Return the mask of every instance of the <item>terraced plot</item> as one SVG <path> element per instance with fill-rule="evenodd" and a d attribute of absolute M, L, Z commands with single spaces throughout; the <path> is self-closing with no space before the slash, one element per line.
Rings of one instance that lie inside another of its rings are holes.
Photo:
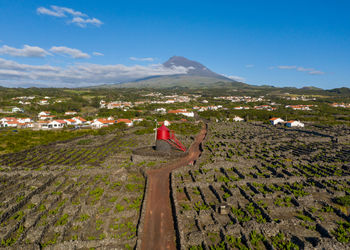
<path fill-rule="evenodd" d="M 316 247 L 328 249 L 344 249 L 350 241 L 350 233 L 349 204 L 339 202 L 336 198 L 342 196 L 344 201 L 350 197 L 350 148 L 348 142 L 350 135 L 349 129 L 337 128 L 329 128 L 293 129 L 273 127 L 268 125 L 247 123 L 216 123 L 211 125 L 202 157 L 196 165 L 177 170 L 172 173 L 173 198 L 175 203 L 177 227 L 181 245 L 190 249 L 228 249 L 269 249 L 273 247 L 277 249 L 312 249 Z"/>
<path fill-rule="evenodd" d="M 148 140 L 147 136 L 136 138 L 129 134 L 121 136 L 111 134 L 103 137 L 93 137 L 74 140 L 69 142 L 52 144 L 46 147 L 43 146 L 14 154 L 1 156 L 0 187 L 0 238 L 2 247 L 23 248 L 45 248 L 45 247 L 86 249 L 94 247 L 121 248 L 134 248 L 137 240 L 137 230 L 144 193 L 145 179 L 140 170 L 142 166 L 148 163 L 147 161 L 137 165 L 130 161 L 131 151 L 135 146 Z"/>

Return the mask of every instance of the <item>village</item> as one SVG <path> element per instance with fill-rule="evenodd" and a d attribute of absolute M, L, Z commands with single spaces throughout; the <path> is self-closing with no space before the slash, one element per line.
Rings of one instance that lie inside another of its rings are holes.
<path fill-rule="evenodd" d="M 173 114 L 182 116 L 182 121 L 187 121 L 188 118 L 193 118 L 196 113 L 211 111 L 233 111 L 229 117 L 219 117 L 219 120 L 225 120 L 242 121 L 246 120 L 233 112 L 236 111 L 247 111 L 254 110 L 271 112 L 270 118 L 263 121 L 270 122 L 272 125 L 283 124 L 289 127 L 304 127 L 304 123 L 297 120 L 293 120 L 285 121 L 280 118 L 273 117 L 273 112 L 281 108 L 297 111 L 310 111 L 318 105 L 304 104 L 282 105 L 272 101 L 263 96 L 256 97 L 246 96 L 216 96 L 209 98 L 205 98 L 198 94 L 186 95 L 173 94 L 171 95 L 165 95 L 156 92 L 151 92 L 142 96 L 140 100 L 130 101 L 111 101 L 99 100 L 98 109 L 95 113 L 96 118 L 91 117 L 87 118 L 81 112 L 73 110 L 68 110 L 63 113 L 59 113 L 51 111 L 41 111 L 34 115 L 26 117 L 28 107 L 35 105 L 42 107 L 49 107 L 58 103 L 61 104 L 68 101 L 62 98 L 58 98 L 46 96 L 42 97 L 34 96 L 21 96 L 12 98 L 10 102 L 21 106 L 9 106 L 0 108 L 0 127 L 5 128 L 26 128 L 36 130 L 47 130 L 67 128 L 86 128 L 97 129 L 110 126 L 110 125 L 122 123 L 129 127 L 142 121 L 147 118 L 141 116 L 146 110 L 153 114 L 160 115 Z M 103 117 L 98 114 L 98 110 L 113 110 L 113 109 L 125 112 L 137 110 L 141 114 L 136 117 L 116 117 L 112 115 Z M 339 104 L 333 103 L 332 107 L 349 107 L 345 104 Z M 148 109 L 156 104 L 156 108 L 149 110 Z M 267 104 L 254 105 L 263 102 Z M 239 103 L 244 104 L 239 106 L 234 103 Z"/>

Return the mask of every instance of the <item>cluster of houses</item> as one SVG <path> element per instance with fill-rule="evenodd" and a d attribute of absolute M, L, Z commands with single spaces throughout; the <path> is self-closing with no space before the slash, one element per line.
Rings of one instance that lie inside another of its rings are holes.
<path fill-rule="evenodd" d="M 103 100 L 101 100 L 100 103 L 100 108 L 115 109 L 115 108 L 122 109 L 125 111 L 134 106 L 132 104 L 131 102 L 126 102 L 116 101 L 110 102 L 108 103 Z"/>
<path fill-rule="evenodd" d="M 181 96 L 176 94 L 174 95 L 168 95 L 163 97 L 163 99 L 167 99 L 163 102 L 166 103 L 177 103 L 175 102 L 180 103 L 189 102 L 193 99 L 191 97 L 187 96 Z"/>
<path fill-rule="evenodd" d="M 232 102 L 243 102 L 247 103 L 252 102 L 258 102 L 265 101 L 264 96 L 257 97 L 245 96 L 222 96 L 218 97 L 214 97 L 214 99 L 217 99 L 228 100 Z"/>
<path fill-rule="evenodd" d="M 333 107 L 337 107 L 346 108 L 350 108 L 350 104 L 342 103 L 331 103 L 333 104 L 329 104 Z"/>
<path fill-rule="evenodd" d="M 223 108 L 223 106 L 221 105 L 212 105 L 208 106 L 199 106 L 201 107 L 197 106 L 193 107 L 193 109 L 199 111 L 197 112 L 201 112 L 211 110 L 216 111 Z"/>
<path fill-rule="evenodd" d="M 274 107 L 273 107 L 269 105 L 261 105 L 257 106 L 254 106 L 254 109 L 257 110 L 261 110 L 274 111 L 278 108 Z"/>
<path fill-rule="evenodd" d="M 113 117 L 105 118 L 100 118 L 88 121 L 83 118 L 78 116 L 67 119 L 53 119 L 56 117 L 47 111 L 43 111 L 38 114 L 38 121 L 34 121 L 30 118 L 25 118 L 5 117 L 0 119 L 0 127 L 22 128 L 45 129 L 60 129 L 69 126 L 82 127 L 99 128 L 106 127 L 113 124 L 124 123 L 129 127 L 133 126 L 135 122 L 140 122 L 144 120 L 142 118 L 124 119 L 114 119 Z M 68 114 L 77 114 L 73 110 L 65 113 Z"/>
<path fill-rule="evenodd" d="M 286 105 L 285 108 L 290 108 L 294 110 L 299 110 L 308 111 L 313 110 L 310 108 L 316 105 Z"/>
<path fill-rule="evenodd" d="M 189 111 L 186 109 L 169 110 L 166 109 L 162 107 L 160 108 L 158 108 L 154 110 L 154 112 L 162 114 L 166 114 L 166 113 L 170 114 L 183 115 L 187 117 L 194 117 L 194 112 L 190 111 Z"/>
<path fill-rule="evenodd" d="M 194 117 L 194 112 L 190 111 L 187 111 L 187 109 L 179 109 L 175 110 L 170 110 L 169 109 L 168 114 L 179 114 L 183 115 L 187 117 Z"/>
<path fill-rule="evenodd" d="M 272 125 L 284 124 L 285 125 L 288 127 L 304 127 L 304 123 L 295 120 L 285 121 L 283 119 L 274 117 L 269 120 Z"/>
<path fill-rule="evenodd" d="M 32 119 L 30 118 L 19 118 L 9 117 L 5 117 L 0 119 L 0 127 L 7 127 L 18 128 L 16 127 L 29 128 L 34 127 L 34 124 Z"/>
<path fill-rule="evenodd" d="M 41 117 L 39 117 L 38 121 L 34 121 L 30 118 L 25 118 L 5 117 L 0 119 L 0 127 L 22 128 L 46 129 L 60 128 L 62 128 L 68 125 L 81 126 L 87 124 L 86 120 L 80 117 L 74 117 L 70 119 L 61 119 L 59 120 L 47 119 L 49 115 L 45 115 Z M 50 116 L 51 118 L 55 116 Z"/>
<path fill-rule="evenodd" d="M 290 94 L 288 93 L 286 93 L 284 94 L 288 96 L 281 97 L 287 100 L 294 100 L 309 101 L 315 101 L 316 99 L 315 97 L 303 96 L 305 95 L 299 96 L 289 96 Z"/>
<path fill-rule="evenodd" d="M 191 96 L 193 97 L 187 96 L 173 95 L 163 96 L 159 93 L 151 93 L 143 96 L 152 97 L 158 97 L 162 99 L 167 99 L 165 100 L 148 100 L 138 101 L 133 103 L 131 102 L 119 101 L 107 102 L 103 100 L 100 101 L 100 108 L 114 109 L 117 108 L 121 109 L 125 111 L 135 106 L 147 104 L 167 104 L 180 103 L 189 102 L 194 99 L 199 97 L 201 96 Z"/>

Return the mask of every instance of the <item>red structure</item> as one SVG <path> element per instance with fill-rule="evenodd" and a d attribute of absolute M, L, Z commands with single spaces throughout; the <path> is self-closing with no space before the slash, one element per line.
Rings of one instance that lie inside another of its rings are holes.
<path fill-rule="evenodd" d="M 166 140 L 170 139 L 170 130 L 163 124 L 162 126 L 157 129 L 157 140 Z"/>
<path fill-rule="evenodd" d="M 175 136 L 175 135 L 174 131 L 170 131 L 164 124 L 162 126 L 157 129 L 157 142 L 160 141 L 164 141 L 168 143 L 172 146 L 176 148 L 185 152 L 186 150 L 186 149 L 182 144 Z M 158 142 L 157 145 L 159 144 L 160 145 Z"/>

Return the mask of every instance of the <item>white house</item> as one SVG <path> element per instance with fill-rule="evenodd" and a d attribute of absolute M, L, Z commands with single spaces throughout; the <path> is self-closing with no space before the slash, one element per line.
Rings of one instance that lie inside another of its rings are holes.
<path fill-rule="evenodd" d="M 73 117 L 72 120 L 75 120 L 75 124 L 79 125 L 84 124 L 87 122 L 84 118 L 80 117 Z"/>
<path fill-rule="evenodd" d="M 44 99 L 42 100 L 40 100 L 39 103 L 41 105 L 48 105 L 49 104 L 48 100 Z"/>
<path fill-rule="evenodd" d="M 170 126 L 172 124 L 167 120 L 165 120 L 163 124 L 166 126 Z"/>
<path fill-rule="evenodd" d="M 166 109 L 164 108 L 158 108 L 154 110 L 156 111 L 154 112 L 165 113 L 166 113 Z"/>
<path fill-rule="evenodd" d="M 73 119 L 64 119 L 65 122 L 66 120 L 67 125 L 76 125 L 76 121 Z"/>
<path fill-rule="evenodd" d="M 238 122 L 244 121 L 244 119 L 240 117 L 236 116 L 233 118 L 233 121 Z"/>
<path fill-rule="evenodd" d="M 132 122 L 137 123 L 141 122 L 145 119 L 141 118 L 134 118 L 133 117 Z"/>
<path fill-rule="evenodd" d="M 39 119 L 42 120 L 51 120 L 56 116 L 52 115 L 43 115 L 42 117 L 41 115 Z"/>
<path fill-rule="evenodd" d="M 181 114 L 188 117 L 194 117 L 194 112 L 187 111 L 186 109 L 180 109 L 176 110 L 169 110 L 168 113 L 179 114 Z"/>
<path fill-rule="evenodd" d="M 5 118 L 1 118 L 0 121 L 0 122 L 13 121 L 17 121 L 17 118 L 13 117 L 3 117 Z"/>
<path fill-rule="evenodd" d="M 289 127 L 304 127 L 304 123 L 299 122 L 301 121 L 295 121 L 294 120 L 286 122 L 286 126 Z"/>
<path fill-rule="evenodd" d="M 41 111 L 38 115 L 38 117 L 45 116 L 49 116 L 51 113 L 48 111 Z"/>
<path fill-rule="evenodd" d="M 100 108 L 105 108 L 106 106 L 106 102 L 103 100 L 101 100 L 100 103 Z"/>
<path fill-rule="evenodd" d="M 75 111 L 67 111 L 66 113 L 65 111 L 65 116 L 71 115 L 75 115 L 78 113 Z"/>
<path fill-rule="evenodd" d="M 48 129 L 48 123 L 50 122 L 44 121 L 39 121 L 33 126 L 35 126 L 40 129 Z"/>
<path fill-rule="evenodd" d="M 272 125 L 276 125 L 280 123 L 284 123 L 284 120 L 280 118 L 274 118 L 276 117 L 272 118 L 271 117 L 270 122 Z"/>
<path fill-rule="evenodd" d="M 22 109 L 17 107 L 13 107 L 12 109 L 12 113 L 22 112 L 23 114 L 24 110 Z"/>
<path fill-rule="evenodd" d="M 112 103 L 108 103 L 106 107 L 107 107 L 107 109 L 122 108 L 124 108 L 124 105 L 120 103 L 110 102 Z"/>
<path fill-rule="evenodd" d="M 18 122 L 23 123 L 29 123 L 33 122 L 31 118 L 18 118 L 18 120 L 17 118 Z"/>
<path fill-rule="evenodd" d="M 30 128 L 34 128 L 34 123 L 32 122 L 27 122 L 26 124 L 25 122 L 25 127 Z"/>
<path fill-rule="evenodd" d="M 6 121 L 2 122 L 2 127 L 10 127 L 14 128 L 18 126 L 19 123 L 16 121 Z"/>
<path fill-rule="evenodd" d="M 128 119 L 119 119 L 115 122 L 120 123 L 124 123 L 129 127 L 133 126 L 133 121 L 132 121 Z"/>
<path fill-rule="evenodd" d="M 194 112 L 184 112 L 181 114 L 187 117 L 194 117 Z"/>
<path fill-rule="evenodd" d="M 63 128 L 67 123 L 66 121 L 62 120 L 54 120 L 48 123 L 48 128 Z"/>
<path fill-rule="evenodd" d="M 165 101 L 165 103 L 170 104 L 171 103 L 175 103 L 175 100 L 173 99 L 169 99 Z"/>
<path fill-rule="evenodd" d="M 167 127 L 171 125 L 171 123 L 167 120 L 163 121 L 165 122 L 158 122 L 158 125 L 163 125 L 164 123 L 164 126 L 168 126 Z"/>
<path fill-rule="evenodd" d="M 115 123 L 115 121 L 114 120 L 100 119 L 96 119 L 91 123 L 91 127 L 95 128 L 99 128 L 106 127 L 110 125 Z"/>

